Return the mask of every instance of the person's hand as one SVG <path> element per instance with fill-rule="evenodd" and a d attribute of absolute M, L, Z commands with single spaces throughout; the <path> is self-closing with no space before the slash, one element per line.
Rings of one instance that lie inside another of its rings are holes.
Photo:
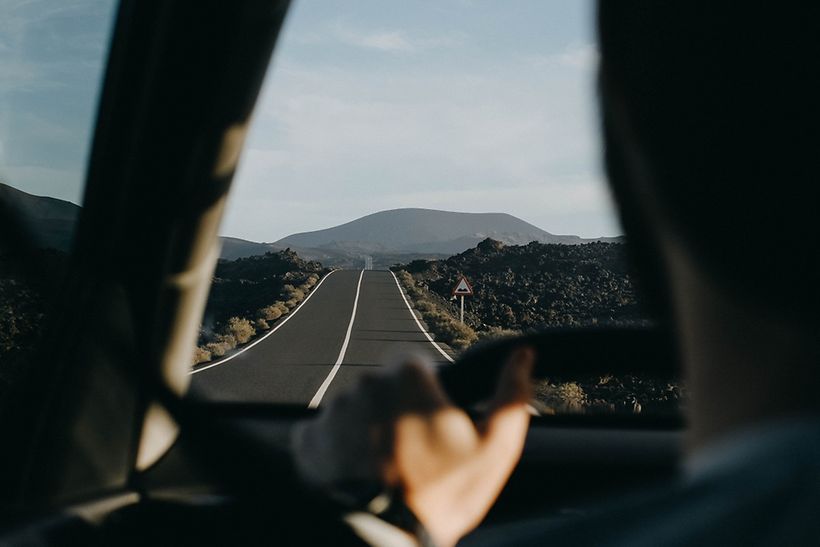
<path fill-rule="evenodd" d="M 384 373 L 367 377 L 353 390 L 336 398 L 315 421 L 303 424 L 294 435 L 295 455 L 300 472 L 311 482 L 328 488 L 354 480 L 378 480 L 403 492 L 405 502 L 437 544 L 443 547 L 451 545 L 480 523 L 501 491 L 520 457 L 529 421 L 528 402 L 531 396 L 531 374 L 535 357 L 531 349 L 516 350 L 503 369 L 496 394 L 483 421 L 476 426 L 467 414 L 450 403 L 429 366 L 417 360 L 410 360 Z"/>

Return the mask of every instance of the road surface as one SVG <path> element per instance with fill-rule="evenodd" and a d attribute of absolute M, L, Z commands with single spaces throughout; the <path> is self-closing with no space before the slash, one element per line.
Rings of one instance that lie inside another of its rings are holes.
<path fill-rule="evenodd" d="M 339 391 L 355 382 L 358 377 L 403 355 L 412 353 L 426 355 L 431 361 L 442 363 L 452 359 L 447 350 L 433 343 L 411 311 L 392 273 L 388 271 L 360 270 L 336 270 L 324 277 L 302 304 L 274 326 L 275 330 L 263 338 L 245 346 L 242 352 L 225 360 L 200 367 L 193 372 L 191 389 L 197 395 L 216 400 L 228 401 L 292 403 L 314 407 L 333 398 Z"/>

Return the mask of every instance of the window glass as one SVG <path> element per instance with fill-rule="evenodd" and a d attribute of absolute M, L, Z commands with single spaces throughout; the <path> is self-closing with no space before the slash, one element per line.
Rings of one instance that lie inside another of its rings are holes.
<path fill-rule="evenodd" d="M 640 304 L 626 261 L 623 239 L 601 169 L 595 97 L 596 46 L 593 39 L 592 2 L 438 0 L 411 2 L 296 2 L 291 10 L 260 100 L 223 225 L 223 247 L 197 350 L 193 388 L 207 397 L 319 405 L 366 372 L 404 353 L 423 353 L 443 364 L 481 340 L 551 327 L 640 326 L 652 323 Z M 680 386 L 665 381 L 607 375 L 540 382 L 537 391 L 545 412 L 626 412 L 676 406 Z M 463 300 L 452 292 L 464 275 L 467 285 Z"/>
<path fill-rule="evenodd" d="M 0 164 L 0 196 L 6 212 L 13 212 L 31 233 L 40 263 L 55 276 L 64 268 L 80 207 L 86 162 L 89 151 L 95 111 L 115 5 L 114 0 L 40 0 L 22 1 L 0 0 Z M 0 404 L 23 370 L 25 358 L 37 345 L 47 320 L 44 316 L 47 307 L 16 255 L 10 251 L 9 241 L 0 241 Z"/>

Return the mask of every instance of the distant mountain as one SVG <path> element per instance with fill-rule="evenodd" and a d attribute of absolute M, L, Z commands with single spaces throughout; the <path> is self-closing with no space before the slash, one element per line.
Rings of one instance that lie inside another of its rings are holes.
<path fill-rule="evenodd" d="M 0 200 L 10 206 L 19 213 L 23 222 L 28 228 L 40 248 L 51 248 L 66 252 L 70 250 L 76 225 L 82 207 L 70 202 L 55 198 L 30 194 L 0 182 Z M 235 238 L 223 237 L 221 257 L 229 260 L 262 254 L 279 249 L 270 244 L 253 242 Z"/>
<path fill-rule="evenodd" d="M 424 209 L 395 209 L 372 214 L 335 227 L 317 231 L 294 234 L 273 243 L 261 243 L 230 237 L 222 237 L 221 259 L 232 260 L 274 252 L 290 248 L 306 260 L 316 260 L 329 267 L 361 267 L 366 256 L 371 258 L 374 267 L 380 268 L 417 259 L 440 259 L 470 249 L 488 237 L 509 245 L 520 245 L 535 241 L 542 243 L 578 244 L 596 241 L 621 242 L 622 238 L 583 239 L 577 236 L 552 234 L 509 214 L 497 213 L 463 213 Z M 50 197 L 35 196 L 0 183 L 0 198 L 20 212 L 40 247 L 69 251 L 81 207 L 70 202 Z"/>
<path fill-rule="evenodd" d="M 10 206 L 20 214 L 23 222 L 28 228 L 37 245 L 43 248 L 51 248 L 66 252 L 70 249 L 76 224 L 81 207 L 73 203 L 55 198 L 32 195 L 0 182 L 0 200 Z"/>
<path fill-rule="evenodd" d="M 583 239 L 577 236 L 552 234 L 509 214 L 501 213 L 467 213 L 415 208 L 407 208 L 378 212 L 332 228 L 290 235 L 275 242 L 274 246 L 341 252 L 348 254 L 376 255 L 381 254 L 430 254 L 449 255 L 459 253 L 473 247 L 486 238 L 491 238 L 506 244 L 519 245 L 535 241 L 542 243 L 565 244 L 577 244 L 595 241 L 616 242 L 622 238 Z"/>
<path fill-rule="evenodd" d="M 281 249 L 269 243 L 260 243 L 232 237 L 221 237 L 220 239 L 222 244 L 220 258 L 228 260 L 234 260 L 251 256 L 262 255 L 268 252 L 274 252 Z"/>

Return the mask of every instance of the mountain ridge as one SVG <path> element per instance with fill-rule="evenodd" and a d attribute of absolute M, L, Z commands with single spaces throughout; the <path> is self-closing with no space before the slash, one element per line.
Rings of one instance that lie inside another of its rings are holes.
<path fill-rule="evenodd" d="M 307 260 L 316 260 L 333 267 L 359 267 L 365 257 L 372 257 L 374 267 L 383 267 L 420 258 L 431 259 L 445 258 L 471 248 L 489 237 L 508 245 L 520 245 L 532 242 L 572 245 L 595 242 L 622 242 L 622 237 L 585 239 L 578 236 L 553 234 L 508 213 L 471 213 L 422 208 L 401 208 L 376 212 L 330 228 L 292 234 L 273 242 L 256 242 L 234 237 L 220 236 L 222 246 L 220 258 L 230 260 L 260 255 L 290 248 Z M 70 249 L 81 206 L 61 199 L 33 195 L 0 182 L 0 197 L 19 211 L 39 246 L 66 252 Z"/>
<path fill-rule="evenodd" d="M 32 195 L 0 181 L 0 200 L 19 213 L 20 219 L 31 235 L 37 245 L 43 248 L 50 248 L 65 252 L 70 250 L 76 225 L 82 207 L 68 201 L 52 197 Z"/>
<path fill-rule="evenodd" d="M 578 236 L 553 234 L 510 214 L 493 212 L 487 213 L 471 213 L 422 208 L 402 208 L 376 212 L 330 228 L 292 234 L 271 244 L 280 248 L 286 247 L 335 250 L 361 254 L 386 253 L 429 253 L 447 255 L 462 252 L 489 238 L 513 245 L 527 244 L 532 241 L 551 244 L 577 244 L 595 242 L 620 242 L 622 238 L 595 238 L 585 239 Z"/>

